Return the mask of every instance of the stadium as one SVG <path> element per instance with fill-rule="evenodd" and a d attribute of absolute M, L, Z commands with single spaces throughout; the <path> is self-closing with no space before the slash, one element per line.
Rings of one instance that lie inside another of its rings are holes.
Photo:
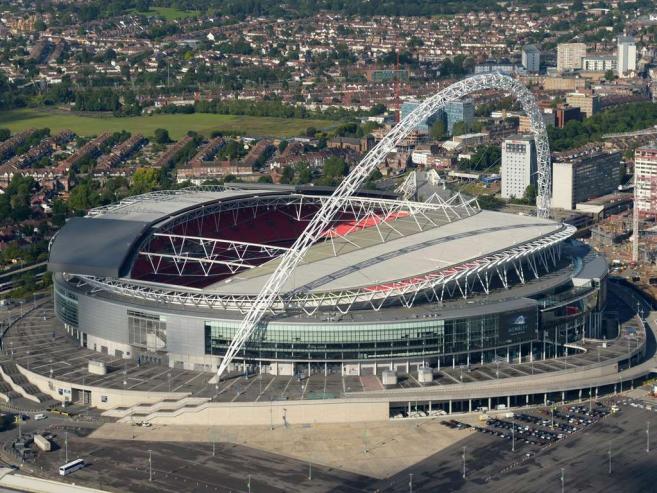
<path fill-rule="evenodd" d="M 435 195 L 425 202 L 402 200 L 386 193 L 365 192 L 348 197 L 286 281 L 255 331 L 237 350 L 228 371 L 306 376 L 315 374 L 366 375 L 399 368 L 407 372 L 423 368 L 548 359 L 562 355 L 566 347 L 584 338 L 603 338 L 605 330 L 601 315 L 606 301 L 606 261 L 572 238 L 574 227 L 538 217 L 481 210 L 476 201 L 457 194 L 447 200 Z M 52 241 L 49 268 L 54 274 L 55 313 L 68 332 L 82 346 L 105 354 L 192 370 L 216 372 L 260 290 L 333 191 L 310 187 L 239 185 L 231 188 L 205 187 L 147 194 L 91 211 L 86 217 L 70 219 Z"/>
<path fill-rule="evenodd" d="M 574 237 L 576 228 L 550 219 L 550 155 L 546 128 L 533 96 L 522 84 L 502 74 L 480 74 L 454 83 L 424 101 L 385 135 L 334 189 L 309 186 L 242 184 L 153 192 L 92 210 L 84 217 L 71 218 L 51 241 L 49 267 L 54 279 L 54 297 L 19 320 L 5 339 L 15 365 L 0 365 L 0 372 L 15 392 L 41 402 L 51 398 L 94 406 L 125 422 L 134 418 L 160 424 L 270 424 L 373 421 L 411 414 L 411 407 L 429 414 L 541 404 L 621 391 L 654 372 L 654 329 L 642 316 L 652 310 L 651 302 L 617 278 L 608 278 L 607 261 Z M 366 180 L 417 124 L 453 100 L 487 88 L 513 94 L 529 118 L 537 152 L 537 196 L 535 216 L 481 209 L 477 200 L 435 188 L 418 200 L 417 180 L 405 179 L 396 194 L 363 189 Z"/>

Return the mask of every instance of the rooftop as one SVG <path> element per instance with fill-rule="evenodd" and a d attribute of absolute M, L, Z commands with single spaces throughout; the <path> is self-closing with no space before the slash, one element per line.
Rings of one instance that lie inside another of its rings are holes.
<path fill-rule="evenodd" d="M 545 236 L 563 229 L 561 224 L 548 220 L 489 211 L 482 211 L 472 216 L 418 232 L 413 218 L 401 218 L 394 221 L 393 226 L 398 232 L 387 230 L 388 236 L 386 243 L 381 243 L 376 228 L 369 228 L 350 235 L 348 240 L 340 243 L 334 257 L 333 243 L 328 241 L 315 244 L 305 256 L 304 263 L 299 266 L 284 286 L 283 292 L 303 288 L 319 291 L 327 291 L 377 285 L 420 275 L 459 264 Z M 248 271 L 241 272 L 227 280 L 211 286 L 207 290 L 219 293 L 257 294 L 268 277 L 281 261 L 277 258 Z"/>

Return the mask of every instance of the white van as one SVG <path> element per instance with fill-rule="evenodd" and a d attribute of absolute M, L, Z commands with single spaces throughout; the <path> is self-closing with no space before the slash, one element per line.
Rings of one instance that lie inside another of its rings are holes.
<path fill-rule="evenodd" d="M 45 414 L 41 413 L 40 414 L 36 414 L 33 419 L 36 420 L 43 420 L 47 418 L 47 416 Z"/>

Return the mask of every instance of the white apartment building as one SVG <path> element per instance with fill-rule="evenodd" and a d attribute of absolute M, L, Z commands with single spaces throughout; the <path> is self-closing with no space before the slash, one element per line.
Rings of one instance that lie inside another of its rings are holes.
<path fill-rule="evenodd" d="M 537 161 L 534 140 L 532 136 L 526 135 L 516 135 L 504 140 L 502 144 L 501 177 L 501 194 L 503 198 L 522 198 L 527 188 L 531 184 L 536 184 Z"/>
<path fill-rule="evenodd" d="M 635 152 L 635 206 L 638 211 L 646 213 L 654 213 L 654 206 L 657 201 L 657 161 L 657 141 L 650 144 L 637 148 Z"/>
<path fill-rule="evenodd" d="M 616 72 L 617 68 L 617 57 L 612 55 L 592 55 L 582 58 L 582 70 L 590 72 L 605 72 L 609 70 Z"/>
<path fill-rule="evenodd" d="M 557 45 L 557 71 L 561 72 L 580 69 L 582 68 L 582 60 L 586 55 L 586 43 L 562 43 Z"/>
<path fill-rule="evenodd" d="M 630 36 L 619 36 L 617 46 L 617 68 L 619 77 L 623 77 L 636 70 L 637 52 L 634 37 Z"/>

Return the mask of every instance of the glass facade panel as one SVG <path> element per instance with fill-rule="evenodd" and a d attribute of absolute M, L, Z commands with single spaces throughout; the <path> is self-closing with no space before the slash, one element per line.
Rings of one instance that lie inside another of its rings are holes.
<path fill-rule="evenodd" d="M 77 295 L 55 284 L 54 289 L 55 297 L 55 310 L 58 318 L 67 324 L 77 328 L 78 326 L 78 299 Z"/>
<path fill-rule="evenodd" d="M 132 310 L 128 310 L 129 343 L 134 346 L 145 348 L 149 351 L 159 351 L 166 350 L 166 343 L 167 339 L 166 332 L 166 317 Z"/>
<path fill-rule="evenodd" d="M 240 353 L 239 357 L 259 359 L 348 360 L 360 360 L 439 355 L 481 350 L 505 344 L 525 342 L 536 339 L 536 310 L 528 310 L 526 315 L 521 314 L 522 324 L 511 327 L 519 314 L 510 322 L 506 314 L 492 314 L 461 319 L 423 321 L 371 324 L 344 324 L 324 325 L 275 323 L 258 332 Z M 235 322 L 221 321 L 205 321 L 205 354 L 223 355 L 239 324 Z"/>

